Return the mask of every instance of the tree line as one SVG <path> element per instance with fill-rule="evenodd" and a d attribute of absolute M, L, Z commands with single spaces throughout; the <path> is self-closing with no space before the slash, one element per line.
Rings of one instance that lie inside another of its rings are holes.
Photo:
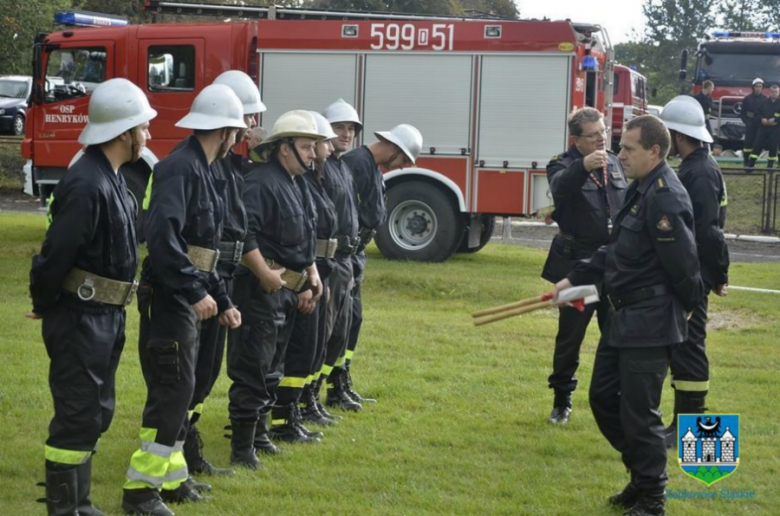
<path fill-rule="evenodd" d="M 704 36 L 713 29 L 752 30 L 780 30 L 780 0 L 645 0 L 643 7 L 645 27 L 644 33 L 632 35 L 630 41 L 615 46 L 617 62 L 627 65 L 633 65 L 648 78 L 649 87 L 657 89 L 658 95 L 652 102 L 661 105 L 680 92 L 681 85 L 678 79 L 680 52 L 685 48 L 693 51 Z M 0 21 L 0 74 L 31 74 L 32 45 L 37 33 L 55 31 L 54 14 L 62 10 L 79 9 L 124 16 L 132 23 L 150 23 L 153 16 L 143 11 L 143 0 L 4 0 Z M 384 12 L 458 15 L 473 15 L 486 14 L 509 18 L 520 18 L 523 0 L 516 3 L 510 0 L 407 0 L 288 0 L 285 4 L 298 7 L 322 9 L 379 11 Z M 203 20 L 203 17 L 165 15 L 156 17 L 158 22 Z M 245 5 L 267 5 L 269 0 L 243 0 Z M 225 2 L 238 0 L 215 0 Z"/>

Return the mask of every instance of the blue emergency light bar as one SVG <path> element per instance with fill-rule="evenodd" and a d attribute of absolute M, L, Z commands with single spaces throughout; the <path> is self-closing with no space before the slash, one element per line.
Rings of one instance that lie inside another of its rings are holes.
<path fill-rule="evenodd" d="M 776 39 L 780 39 L 780 32 L 745 32 L 723 31 L 712 31 L 712 37 L 717 38 L 721 38 L 752 37 L 757 38 Z"/>
<path fill-rule="evenodd" d="M 63 11 L 55 14 L 55 23 L 71 26 L 98 27 L 115 27 L 128 25 L 128 20 L 126 19 L 103 14 L 81 11 Z"/>
<path fill-rule="evenodd" d="M 598 61 L 593 55 L 587 55 L 583 57 L 582 65 L 582 69 L 588 71 L 594 71 L 598 70 Z"/>

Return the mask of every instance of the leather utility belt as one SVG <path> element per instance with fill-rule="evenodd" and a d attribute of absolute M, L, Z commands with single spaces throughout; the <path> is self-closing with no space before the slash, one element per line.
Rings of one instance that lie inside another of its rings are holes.
<path fill-rule="evenodd" d="M 592 254 L 599 248 L 586 245 L 578 241 L 572 236 L 562 232 L 559 232 L 558 235 L 564 242 L 564 250 L 565 254 L 572 254 L 571 251 L 574 250 L 587 253 Z"/>
<path fill-rule="evenodd" d="M 119 306 L 128 306 L 138 286 L 138 281 L 124 282 L 102 277 L 74 267 L 65 278 L 61 286 L 62 289 L 74 294 L 83 301 L 90 301 Z"/>
<path fill-rule="evenodd" d="M 210 273 L 215 271 L 220 255 L 220 251 L 191 245 L 188 245 L 188 257 L 195 267 L 200 271 Z"/>
<path fill-rule="evenodd" d="M 359 239 L 359 243 L 357 247 L 356 252 L 357 253 L 364 251 L 367 246 L 372 240 L 376 233 L 376 230 L 363 227 L 359 229 L 358 237 Z"/>
<path fill-rule="evenodd" d="M 610 303 L 614 310 L 618 310 L 627 306 L 641 302 L 649 299 L 667 294 L 671 292 L 669 288 L 665 285 L 657 285 L 649 287 L 636 290 L 623 295 L 609 294 L 608 297 Z"/>
<path fill-rule="evenodd" d="M 333 258 L 338 248 L 338 240 L 334 238 L 332 239 L 317 239 L 316 244 L 316 257 L 319 258 L 327 258 L 325 259 Z"/>
<path fill-rule="evenodd" d="M 287 283 L 284 287 L 297 293 L 303 288 L 308 278 L 308 271 L 297 272 L 288 268 L 286 268 L 285 272 L 281 274 L 281 279 Z M 266 264 L 273 270 L 278 270 L 285 267 L 271 259 L 265 259 Z"/>
<path fill-rule="evenodd" d="M 238 265 L 242 258 L 244 246 L 244 242 L 240 241 L 234 242 L 221 242 L 218 247 L 219 253 L 218 261 L 228 263 L 234 265 Z"/>
<path fill-rule="evenodd" d="M 338 243 L 336 251 L 337 253 L 346 254 L 355 254 L 360 243 L 360 236 L 351 237 L 344 235 L 338 235 L 336 239 Z"/>

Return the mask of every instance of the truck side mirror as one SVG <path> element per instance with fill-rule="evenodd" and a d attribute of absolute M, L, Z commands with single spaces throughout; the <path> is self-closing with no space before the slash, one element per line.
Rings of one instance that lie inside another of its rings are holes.
<path fill-rule="evenodd" d="M 679 76 L 679 80 L 682 81 L 686 80 L 687 74 L 687 68 L 688 50 L 684 48 L 681 53 L 680 63 Z"/>

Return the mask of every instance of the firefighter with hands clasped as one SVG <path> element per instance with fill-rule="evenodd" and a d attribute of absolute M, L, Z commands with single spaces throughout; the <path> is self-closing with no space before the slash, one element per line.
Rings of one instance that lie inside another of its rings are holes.
<path fill-rule="evenodd" d="M 329 376 L 327 405 L 342 405 L 340 392 L 345 391 L 354 402 L 361 407 L 363 403 L 374 403 L 374 399 L 363 397 L 352 389 L 350 366 L 358 341 L 363 319 L 361 285 L 366 263 L 365 249 L 386 217 L 385 194 L 385 186 L 380 166 L 386 172 L 415 164 L 423 145 L 423 138 L 418 129 L 408 124 L 400 124 L 388 131 L 380 131 L 373 133 L 378 140 L 368 146 L 363 146 L 346 153 L 342 158 L 352 173 L 356 190 L 360 240 L 353 261 L 355 283 L 352 292 L 352 317 L 348 343 L 343 365 L 335 367 Z"/>
<path fill-rule="evenodd" d="M 585 107 L 569 115 L 568 126 L 573 142 L 568 151 L 553 158 L 547 166 L 547 176 L 555 207 L 552 217 L 558 224 L 560 231 L 553 240 L 542 274 L 543 278 L 553 283 L 559 281 L 572 271 L 578 260 L 588 258 L 609 238 L 609 226 L 619 211 L 626 187 L 624 174 L 618 158 L 606 148 L 608 140 L 602 114 L 594 108 Z M 579 352 L 594 310 L 597 314 L 599 328 L 603 334 L 608 310 L 606 299 L 597 304 L 587 305 L 583 313 L 571 307 L 560 307 L 559 318 L 553 361 L 553 371 L 548 380 L 550 388 L 554 390 L 553 408 L 549 421 L 554 424 L 565 424 L 569 419 L 572 409 L 571 395 L 577 385 L 576 371 L 579 364 Z"/>
<path fill-rule="evenodd" d="M 117 78 L 101 83 L 91 95 L 88 110 L 89 121 L 79 137 L 79 143 L 88 147 L 56 187 L 50 205 L 51 222 L 40 253 L 33 258 L 30 281 L 33 310 L 27 317 L 42 320 L 42 335 L 50 359 L 49 380 L 55 410 L 45 448 L 46 480 L 46 504 L 49 515 L 103 515 L 90 503 L 91 460 L 99 439 L 111 424 L 115 406 L 115 375 L 125 341 L 126 306 L 134 294 L 138 255 L 135 221 L 138 208 L 118 170 L 123 164 L 138 160 L 150 136 L 149 123 L 156 115 L 142 91 L 126 79 Z"/>
<path fill-rule="evenodd" d="M 196 492 L 189 477 L 183 449 L 188 426 L 188 409 L 194 390 L 200 323 L 218 315 L 220 323 L 231 328 L 241 326 L 241 315 L 231 303 L 217 269 L 225 204 L 210 167 L 215 161 L 225 157 L 234 144 L 238 130 L 246 128 L 242 103 L 228 86 L 216 84 L 205 87 L 195 99 L 189 113 L 175 126 L 195 130 L 185 143 L 155 166 L 145 230 L 149 254 L 144 263 L 138 295 L 138 308 L 140 313 L 139 356 L 148 391 L 140 434 L 141 446 L 131 457 L 125 485 L 122 506 L 127 513 L 160 516 L 173 515 L 164 502 L 197 502 L 205 499 Z"/>
<path fill-rule="evenodd" d="M 204 402 L 215 384 L 221 370 L 227 329 L 215 317 L 201 322 L 200 340 L 195 373 L 195 385 L 193 397 L 190 403 L 190 423 L 184 446 L 184 453 L 190 474 L 233 475 L 233 469 L 214 468 L 202 455 L 202 440 L 196 425 L 202 413 Z M 227 155 L 214 161 L 211 167 L 218 185 L 224 185 L 221 192 L 225 202 L 225 212 L 217 271 L 225 285 L 228 295 L 232 295 L 233 274 L 243 255 L 243 243 L 247 229 L 247 217 L 242 198 L 243 180 L 241 174 L 242 156 L 231 151 Z M 237 69 L 221 73 L 215 80 L 213 84 L 223 84 L 231 88 L 242 102 L 244 119 L 248 129 L 240 129 L 235 142 L 239 144 L 256 125 L 256 114 L 266 111 L 257 86 L 247 74 Z"/>
<path fill-rule="evenodd" d="M 624 490 L 609 499 L 610 504 L 626 508 L 627 516 L 664 515 L 665 511 L 666 461 L 665 431 L 660 412 L 661 395 L 673 348 L 687 339 L 687 317 L 701 301 L 703 289 L 694 237 L 694 218 L 690 198 L 674 172 L 665 161 L 671 144 L 668 130 L 658 118 L 646 115 L 632 119 L 626 124 L 621 140 L 619 157 L 627 177 L 634 180 L 626 191 L 623 205 L 617 214 L 608 244 L 599 248 L 590 259 L 579 262 L 574 270 L 555 285 L 555 293 L 566 288 L 602 280 L 612 309 L 597 349 L 589 395 L 591 407 L 600 431 L 619 453 L 632 478 Z"/>
<path fill-rule="evenodd" d="M 322 288 L 315 263 L 317 215 L 306 181 L 301 176 L 309 170 L 315 157 L 315 143 L 322 139 L 313 116 L 307 111 L 297 110 L 284 113 L 275 123 L 270 135 L 249 154 L 255 165 L 245 176 L 244 202 L 249 222 L 242 265 L 237 271 L 234 299 L 243 312 L 244 324 L 241 329 L 229 331 L 227 371 L 232 383 L 229 392 L 229 415 L 231 423 L 231 462 L 255 470 L 259 465 L 255 452 L 257 448 L 273 453 L 267 434 L 267 414 L 274 407 L 274 424 L 288 424 L 301 433 L 300 414 L 294 402 L 283 407 L 276 404 L 277 387 L 282 380 L 285 353 L 299 307 L 306 310 L 315 305 L 322 294 Z"/>
<path fill-rule="evenodd" d="M 753 169 L 763 150 L 768 150 L 767 168 L 774 168 L 777 162 L 777 154 L 780 143 L 780 85 L 774 83 L 770 88 L 770 94 L 768 98 L 764 98 L 761 103 L 758 112 L 758 116 L 760 119 L 760 124 L 754 144 L 753 149 L 750 154 L 747 167 Z"/>
<path fill-rule="evenodd" d="M 697 103 L 687 96 L 678 96 L 671 100 L 659 115 L 671 133 L 671 155 L 679 155 L 682 160 L 678 170 L 678 177 L 691 198 L 694 216 L 695 237 L 704 289 L 704 295 L 688 320 L 688 337 L 683 343 L 672 348 L 671 369 L 672 385 L 675 391 L 674 418 L 667 434 L 667 447 L 674 447 L 677 443 L 677 415 L 681 413 L 690 414 L 703 413 L 705 408 L 705 398 L 709 388 L 709 364 L 705 346 L 708 300 L 708 295 L 711 290 L 718 296 L 725 296 L 728 279 L 729 257 L 727 244 L 723 233 L 725 186 L 721 171 L 714 159 L 710 156 L 706 144 L 713 141 L 706 129 L 704 115 Z"/>
<path fill-rule="evenodd" d="M 743 154 L 744 165 L 746 168 L 749 164 L 750 155 L 753 150 L 753 146 L 759 129 L 761 125 L 761 119 L 759 111 L 761 105 L 765 98 L 762 93 L 764 85 L 762 78 L 755 78 L 752 84 L 752 93 L 744 97 L 742 101 L 742 106 L 740 114 L 741 119 L 745 125 L 745 130 Z"/>

